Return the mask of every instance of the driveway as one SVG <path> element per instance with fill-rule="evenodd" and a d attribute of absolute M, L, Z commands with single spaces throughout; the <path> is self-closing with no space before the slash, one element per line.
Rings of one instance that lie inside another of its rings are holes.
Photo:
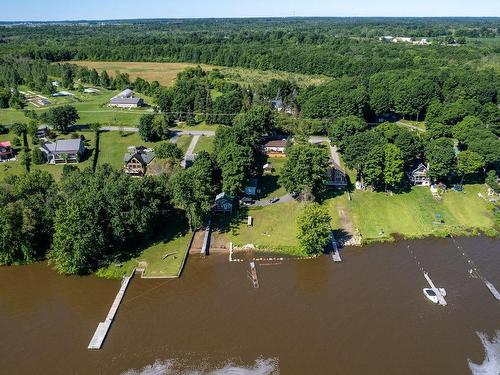
<path fill-rule="evenodd" d="M 289 202 L 294 200 L 294 199 L 291 194 L 287 194 L 278 198 L 280 200 L 274 203 L 270 203 L 270 199 L 272 199 L 273 198 L 268 198 L 261 200 L 257 201 L 251 206 L 249 207 L 264 207 L 281 203 Z"/>

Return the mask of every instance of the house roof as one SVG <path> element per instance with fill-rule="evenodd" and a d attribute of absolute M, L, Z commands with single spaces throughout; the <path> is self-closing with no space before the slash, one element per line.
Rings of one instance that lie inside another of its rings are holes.
<path fill-rule="evenodd" d="M 67 139 L 69 140 L 61 139 L 56 141 L 55 143 L 51 142 L 46 142 L 41 146 L 51 153 L 60 152 L 78 152 L 80 149 L 83 142 L 80 138 L 75 139 Z"/>
<path fill-rule="evenodd" d="M 264 147 L 269 148 L 283 147 L 284 149 L 287 145 L 287 140 L 285 139 L 281 139 L 283 140 L 271 140 L 265 143 L 264 146 Z"/>
<path fill-rule="evenodd" d="M 138 161 L 144 166 L 147 165 L 152 162 L 152 161 L 155 157 L 155 153 L 152 151 L 147 151 L 142 147 L 137 147 L 136 152 L 130 153 L 126 153 L 124 156 L 124 161 L 125 163 L 129 163 L 134 158 Z"/>
<path fill-rule="evenodd" d="M 343 173 L 345 173 L 344 169 L 338 164 L 336 163 L 332 160 L 330 162 L 331 165 L 334 169 Z"/>
<path fill-rule="evenodd" d="M 130 104 L 134 105 L 138 105 L 142 100 L 141 98 L 125 97 L 115 97 L 110 100 L 110 104 L 118 104 L 116 105 L 123 104 L 130 105 Z"/>
<path fill-rule="evenodd" d="M 416 167 L 412 169 L 412 173 L 418 172 L 421 171 L 428 171 L 428 167 L 423 164 L 424 163 L 419 163 Z"/>
<path fill-rule="evenodd" d="M 12 147 L 11 144 L 11 142 L 9 141 L 3 141 L 1 142 L 0 143 L 0 147 L 9 148 L 7 147 Z"/>
<path fill-rule="evenodd" d="M 220 201 L 218 200 L 224 199 L 233 200 L 233 198 L 226 193 L 224 192 L 219 193 L 216 197 L 215 200 L 216 201 Z"/>
<path fill-rule="evenodd" d="M 130 89 L 126 89 L 124 90 L 115 96 L 115 98 L 129 98 L 133 96 L 133 91 Z"/>

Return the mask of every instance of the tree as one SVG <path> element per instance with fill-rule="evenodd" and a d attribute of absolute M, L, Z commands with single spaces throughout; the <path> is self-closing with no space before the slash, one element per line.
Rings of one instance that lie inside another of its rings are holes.
<path fill-rule="evenodd" d="M 370 151 L 366 160 L 364 168 L 364 173 L 363 175 L 365 183 L 372 186 L 376 189 L 379 189 L 384 183 L 384 171 L 385 151 L 384 146 L 380 145 L 375 145 Z"/>
<path fill-rule="evenodd" d="M 462 152 L 458 155 L 457 162 L 457 168 L 458 172 L 462 174 L 462 182 L 467 175 L 475 174 L 485 167 L 485 163 L 484 159 L 481 155 L 477 153 L 472 151 L 467 150 Z"/>
<path fill-rule="evenodd" d="M 159 159 L 168 160 L 175 162 L 180 161 L 183 156 L 182 150 L 175 144 L 170 142 L 164 142 L 155 147 L 155 154 Z"/>
<path fill-rule="evenodd" d="M 500 185 L 498 182 L 497 174 L 495 170 L 491 170 L 487 172 L 486 181 L 485 181 L 491 189 L 497 193 L 500 193 Z"/>
<path fill-rule="evenodd" d="M 152 114 L 146 114 L 142 116 L 141 117 L 139 123 L 139 134 L 142 140 L 143 140 L 147 142 L 149 141 L 153 141 L 157 140 L 157 136 L 156 131 L 155 131 L 153 122 L 154 120 L 154 115 Z"/>
<path fill-rule="evenodd" d="M 213 163 L 209 154 L 205 152 L 201 152 L 196 159 L 192 166 L 188 169 L 178 169 L 172 176 L 169 181 L 169 188 L 173 202 L 177 206 L 185 210 L 189 223 L 190 229 L 194 231 L 205 223 L 211 211 L 215 187 L 213 175 L 214 171 Z"/>
<path fill-rule="evenodd" d="M 80 118 L 76 108 L 70 105 L 65 105 L 61 107 L 57 107 L 49 109 L 45 114 L 45 118 L 49 125 L 50 125 L 56 130 L 58 130 L 64 133 L 68 133 L 68 128 L 76 123 L 76 121 Z"/>
<path fill-rule="evenodd" d="M 447 138 L 441 138 L 432 140 L 427 143 L 425 149 L 425 156 L 430 166 L 429 174 L 431 178 L 442 179 L 450 178 L 455 169 L 455 154 L 452 140 Z"/>
<path fill-rule="evenodd" d="M 111 85 L 111 80 L 106 70 L 103 70 L 100 75 L 99 79 L 99 83 L 101 87 L 105 88 L 109 88 Z"/>
<path fill-rule="evenodd" d="M 42 151 L 38 148 L 34 148 L 32 151 L 32 159 L 33 163 L 39 165 L 44 163 L 44 157 Z"/>
<path fill-rule="evenodd" d="M 364 120 L 358 117 L 354 116 L 349 116 L 345 117 L 342 117 L 334 121 L 331 126 L 329 130 L 329 136 L 333 144 L 337 146 L 341 153 L 345 148 L 349 138 L 356 134 L 367 130 L 367 125 Z"/>
<path fill-rule="evenodd" d="M 292 146 L 289 150 L 283 169 L 279 179 L 280 184 L 289 192 L 301 192 L 306 188 L 310 189 L 312 194 L 316 195 L 324 190 L 329 158 L 327 151 L 324 148 L 309 144 L 300 144 Z"/>
<path fill-rule="evenodd" d="M 324 251 L 330 240 L 331 232 L 331 218 L 327 210 L 317 203 L 309 203 L 303 209 L 297 221 L 298 233 L 297 237 L 299 242 L 299 248 L 305 253 L 312 255 L 320 254 Z"/>
<path fill-rule="evenodd" d="M 401 183 L 403 179 L 404 175 L 404 169 L 403 171 L 404 164 L 401 151 L 396 145 L 390 143 L 385 145 L 384 149 L 385 153 L 384 170 L 384 181 L 386 185 L 393 188 L 397 188 Z"/>
<path fill-rule="evenodd" d="M 453 137 L 457 139 L 462 145 L 466 145 L 471 141 L 470 137 L 473 133 L 472 132 L 473 130 L 486 129 L 482 121 L 479 117 L 475 116 L 466 116 L 464 119 L 452 127 L 452 131 Z"/>
<path fill-rule="evenodd" d="M 221 151 L 216 154 L 218 164 L 221 170 L 222 178 L 222 190 L 227 193 L 234 196 L 242 192 L 244 187 L 244 183 L 254 162 L 254 157 L 253 150 L 248 146 L 241 146 L 235 143 L 228 143 Z"/>
<path fill-rule="evenodd" d="M 360 132 L 349 138 L 343 153 L 345 163 L 349 168 L 356 169 L 362 178 L 364 174 L 364 169 L 369 158 L 370 151 L 376 146 L 385 144 L 385 140 L 379 133 L 372 131 L 366 131 L 364 132 Z"/>

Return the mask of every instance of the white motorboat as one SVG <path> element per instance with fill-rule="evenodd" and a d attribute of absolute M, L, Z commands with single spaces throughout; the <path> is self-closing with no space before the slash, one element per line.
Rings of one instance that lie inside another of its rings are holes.
<path fill-rule="evenodd" d="M 427 299 L 436 304 L 440 303 L 439 302 L 439 299 L 437 294 L 439 293 L 444 297 L 446 296 L 446 292 L 444 288 L 438 288 L 440 289 L 432 288 L 425 288 L 424 287 L 423 292 Z"/>

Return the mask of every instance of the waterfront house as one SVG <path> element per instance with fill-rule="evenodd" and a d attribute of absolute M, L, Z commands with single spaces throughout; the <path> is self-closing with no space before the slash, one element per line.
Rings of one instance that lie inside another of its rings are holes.
<path fill-rule="evenodd" d="M 230 196 L 224 192 L 223 192 L 219 194 L 218 194 L 215 199 L 214 209 L 216 212 L 231 213 L 233 209 L 234 199 Z"/>
<path fill-rule="evenodd" d="M 287 140 L 285 139 L 280 139 L 278 140 L 270 140 L 265 143 L 263 147 L 264 151 L 265 154 L 269 157 L 285 157 L 286 155 Z"/>
<path fill-rule="evenodd" d="M 347 186 L 347 181 L 346 174 L 344 170 L 341 166 L 334 162 L 330 160 L 330 165 L 328 169 L 326 183 L 328 187 L 342 188 Z"/>
<path fill-rule="evenodd" d="M 75 139 L 71 139 L 67 140 L 63 139 L 57 140 L 54 142 L 44 142 L 40 148 L 45 158 L 49 164 L 69 163 L 77 163 L 84 157 L 85 153 L 85 146 L 84 141 L 80 138 Z"/>
<path fill-rule="evenodd" d="M 134 97 L 133 90 L 127 89 L 110 99 L 109 107 L 128 108 L 136 108 L 144 105 L 144 102 L 142 98 Z"/>
<path fill-rule="evenodd" d="M 124 171 L 128 174 L 134 176 L 141 177 L 145 175 L 147 171 L 148 165 L 152 162 L 155 157 L 154 151 L 143 146 L 137 147 L 131 146 L 128 150 L 124 157 Z"/>
<path fill-rule="evenodd" d="M 245 188 L 245 194 L 246 196 L 253 197 L 257 195 L 258 180 L 254 178 L 252 179 L 250 179 L 246 187 Z"/>
<path fill-rule="evenodd" d="M 407 175 L 411 183 L 415 186 L 430 186 L 431 181 L 429 175 L 429 167 L 425 165 L 421 163 L 411 170 L 406 172 Z"/>
<path fill-rule="evenodd" d="M 14 152 L 10 141 L 1 141 L 0 144 L 0 161 L 6 161 L 14 158 Z"/>

